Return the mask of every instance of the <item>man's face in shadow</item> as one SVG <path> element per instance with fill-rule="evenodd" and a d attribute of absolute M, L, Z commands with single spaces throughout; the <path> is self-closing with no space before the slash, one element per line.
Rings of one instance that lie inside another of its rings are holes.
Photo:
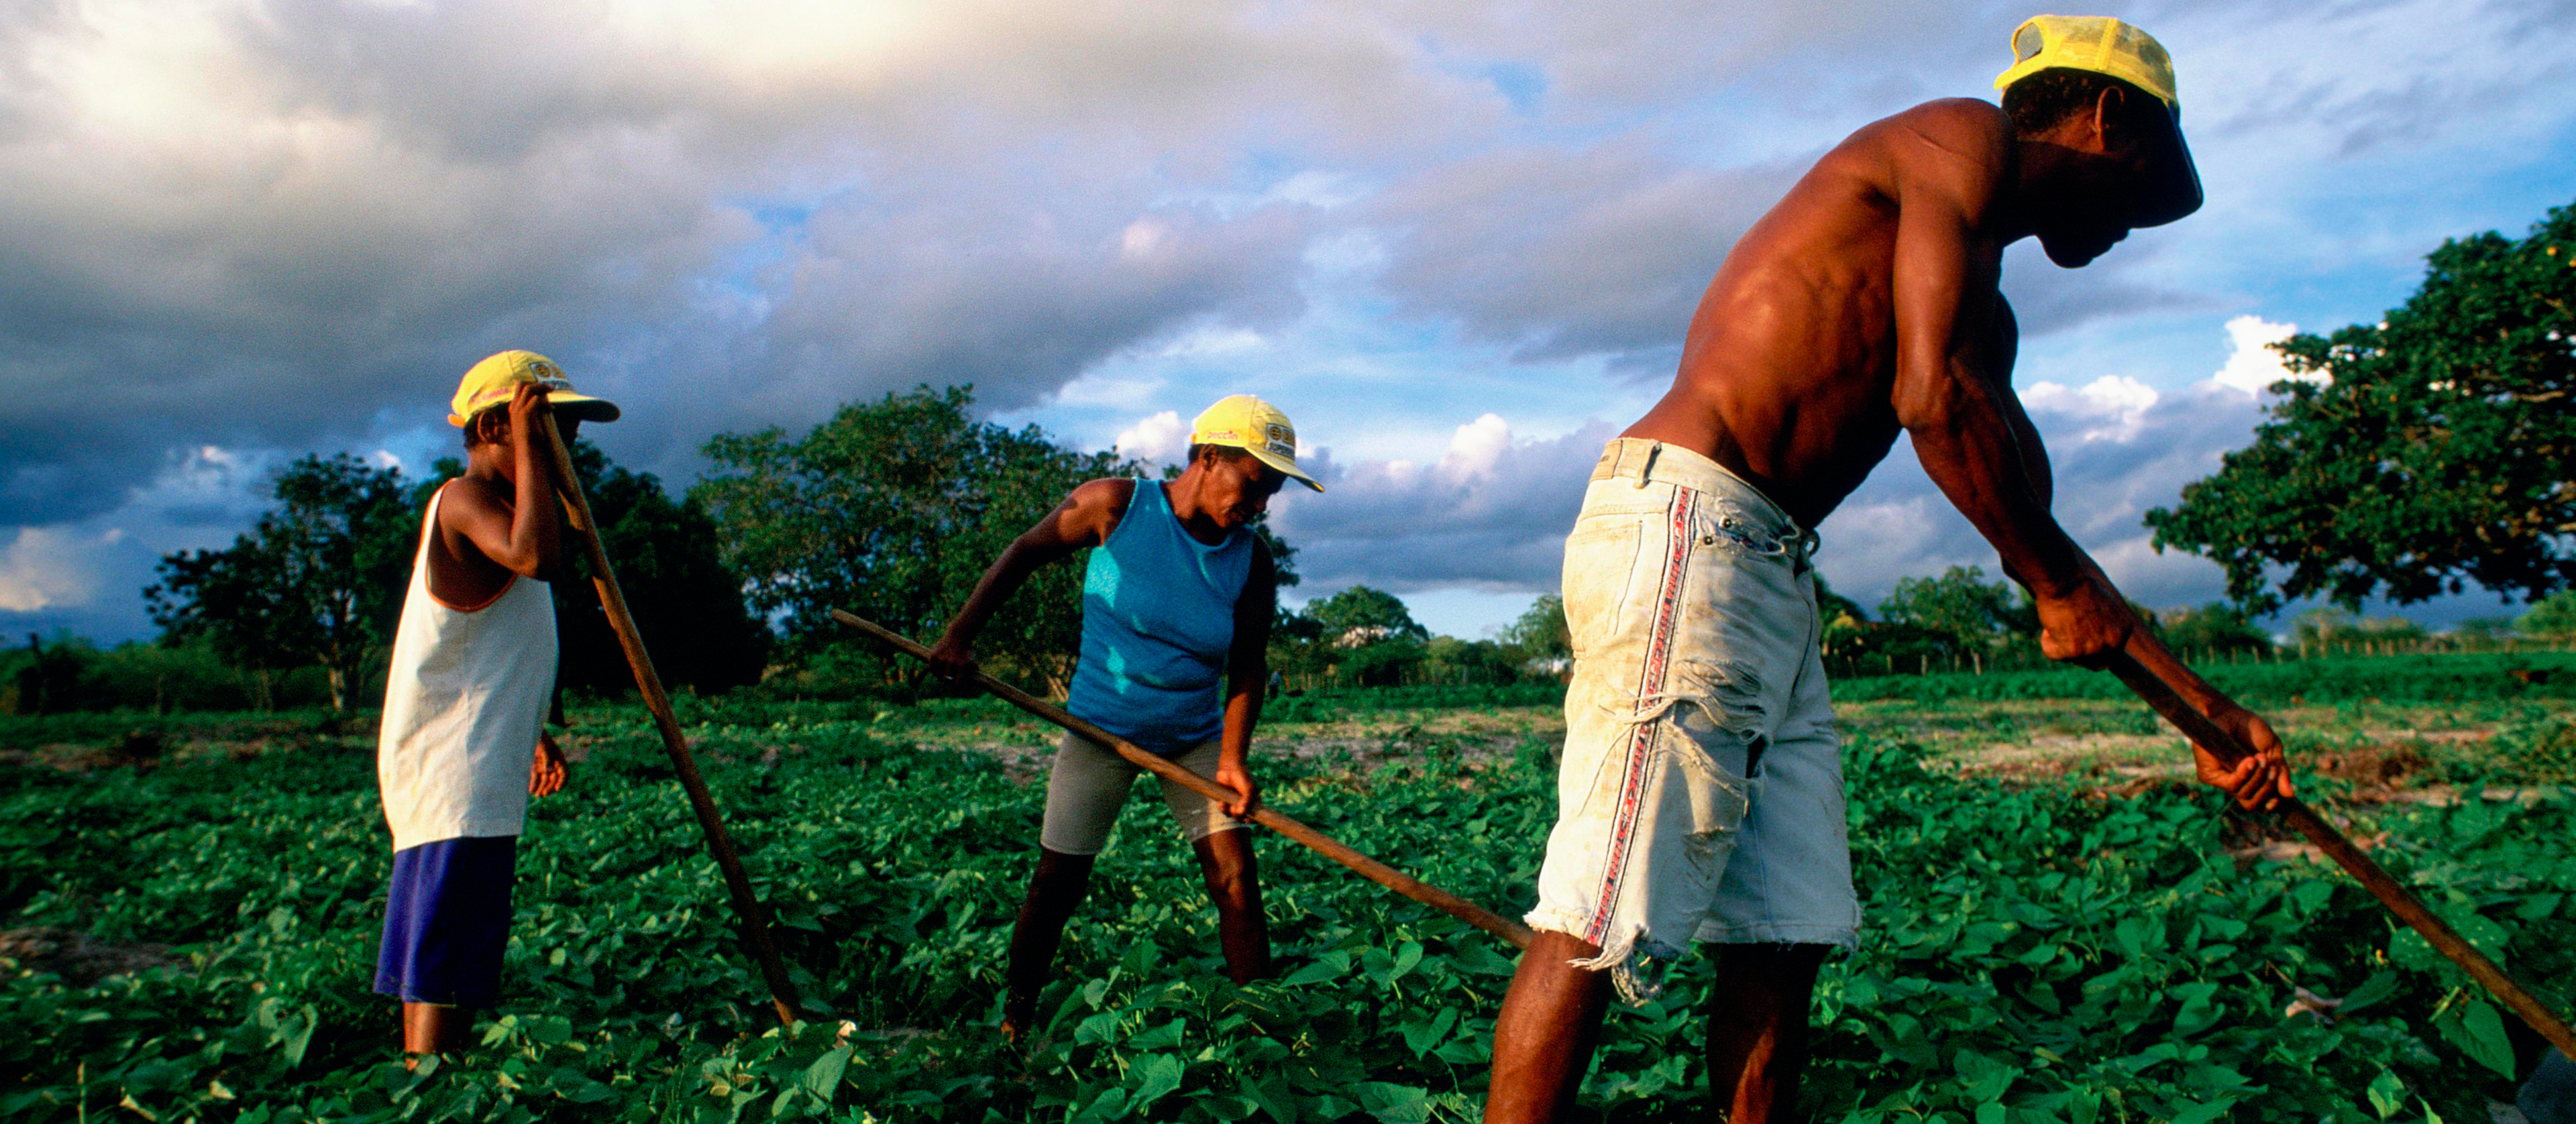
<path fill-rule="evenodd" d="M 2048 206 L 2037 227 L 2037 235 L 2050 260 L 2064 268 L 2078 268 L 2091 263 L 2137 228 L 2171 222 L 2199 206 L 2196 200 L 2178 203 L 2187 162 L 2176 125 L 2162 116 L 2162 106 L 2129 106 L 2126 90 L 2106 89 L 2091 109 L 2074 115 L 2042 139 L 2061 151 Z"/>

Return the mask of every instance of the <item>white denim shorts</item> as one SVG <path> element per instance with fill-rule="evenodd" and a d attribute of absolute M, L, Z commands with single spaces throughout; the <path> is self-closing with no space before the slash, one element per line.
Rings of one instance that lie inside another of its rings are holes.
<path fill-rule="evenodd" d="M 1061 854 L 1087 856 L 1100 854 L 1127 799 L 1134 779 L 1145 771 L 1103 746 L 1068 732 L 1061 736 L 1051 771 L 1041 832 L 1041 846 Z M 1165 800 L 1187 839 L 1194 841 L 1217 832 L 1243 827 L 1245 822 L 1228 815 L 1222 806 L 1175 782 L 1158 777 Z M 1221 741 L 1213 738 L 1168 760 L 1212 780 L 1221 752 Z"/>
<path fill-rule="evenodd" d="M 1582 967 L 1612 970 L 1622 995 L 1635 1002 L 1654 990 L 1638 969 L 1679 955 L 1685 942 L 1855 944 L 1860 917 L 1851 882 L 1839 749 L 1819 649 L 1821 627 L 1810 560 L 1817 541 L 1757 490 L 1702 455 L 1667 444 L 1623 437 L 1605 448 L 1566 546 L 1562 592 L 1576 662 L 1566 701 L 1568 733 L 1559 779 L 1559 819 L 1549 837 L 1531 927 L 1574 935 L 1602 950 Z"/>

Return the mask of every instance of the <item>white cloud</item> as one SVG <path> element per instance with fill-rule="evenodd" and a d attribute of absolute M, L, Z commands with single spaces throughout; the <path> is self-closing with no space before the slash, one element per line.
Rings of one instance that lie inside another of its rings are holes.
<path fill-rule="evenodd" d="M 2324 377 L 2320 374 L 2301 376 L 2292 373 L 2272 346 L 2297 333 L 2297 326 L 2289 323 L 2275 323 L 2247 313 L 2226 321 L 2225 329 L 2230 341 L 2230 352 L 2223 366 L 2211 376 L 2211 383 L 2252 396 L 2261 396 L 2274 383 L 2285 379 L 2304 378 L 2312 381 Z"/>
<path fill-rule="evenodd" d="M 1440 468 L 1453 479 L 1490 474 L 1501 457 L 1512 445 L 1512 435 L 1508 423 L 1498 415 L 1488 412 L 1472 422 L 1459 426 L 1440 462 Z"/>
<path fill-rule="evenodd" d="M 103 548 L 113 546 L 120 536 L 113 533 L 79 537 L 56 528 L 20 527 L 6 547 L 0 547 L 0 611 L 31 613 L 51 608 L 88 606 L 97 593 L 95 555 Z"/>
<path fill-rule="evenodd" d="M 1113 447 L 1120 456 L 1160 462 L 1178 463 L 1187 452 L 1190 427 L 1175 411 L 1166 410 L 1142 419 L 1119 434 L 1113 443 Z"/>
<path fill-rule="evenodd" d="M 2019 393 L 2024 404 L 2031 413 L 2060 413 L 2078 420 L 2084 427 L 2075 433 L 2078 442 L 2109 441 L 2125 442 L 2135 439 L 2140 433 L 2146 413 L 2160 401 L 2158 391 L 2128 376 L 2104 375 L 2076 390 L 2051 381 L 2038 381 Z"/>

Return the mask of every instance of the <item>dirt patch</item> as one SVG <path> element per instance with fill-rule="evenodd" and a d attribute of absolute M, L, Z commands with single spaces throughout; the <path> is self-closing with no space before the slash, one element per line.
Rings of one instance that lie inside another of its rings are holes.
<path fill-rule="evenodd" d="M 2300 763 L 2308 770 L 2322 777 L 2343 781 L 2353 785 L 2357 791 L 2391 789 L 2404 786 L 2410 779 L 2432 767 L 2434 763 L 2412 744 L 2383 744 L 2308 754 Z"/>
<path fill-rule="evenodd" d="M 24 971 L 58 974 L 74 986 L 85 987 L 109 976 L 133 973 L 159 967 L 186 964 L 166 945 L 146 943 L 121 943 L 100 941 L 84 933 L 49 926 L 0 930 L 0 958 L 15 962 Z"/>
<path fill-rule="evenodd" d="M 47 768 L 68 772 L 90 772 L 105 769 L 129 768 L 147 771 L 159 765 L 165 757 L 166 748 L 160 735 L 138 729 L 107 745 L 56 743 L 26 749 L 0 751 L 0 765 Z"/>

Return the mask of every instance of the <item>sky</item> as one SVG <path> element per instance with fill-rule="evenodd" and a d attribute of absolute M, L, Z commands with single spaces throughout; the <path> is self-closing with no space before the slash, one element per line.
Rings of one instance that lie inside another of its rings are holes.
<path fill-rule="evenodd" d="M 1279 0 L 1078 4 L 196 0 L 23 0 L 0 6 L 0 630 L 150 636 L 141 590 L 166 552 L 224 546 L 262 509 L 268 472 L 301 453 L 348 451 L 419 474 L 456 446 L 444 402 L 473 360 L 511 346 L 547 352 L 627 418 L 586 430 L 621 462 L 685 486 L 711 434 L 816 424 L 842 403 L 921 385 L 971 384 L 988 417 L 1150 460 L 1178 456 L 1190 416 L 1224 393 L 1256 392 L 1286 410 L 1329 492 L 1283 495 L 1273 512 L 1314 597 L 1359 582 L 1398 592 L 1435 631 L 1482 637 L 1557 585 L 1559 551 L 1597 450 L 1668 386 L 1690 312 L 1732 242 L 1818 155 L 1867 122 L 1933 97 L 1988 97 L 2025 7 L 1868 1 L 1780 5 Z M 2372 321 L 2410 293 L 2442 239 L 2495 228 L 2518 234 L 2576 189 L 2576 8 L 2554 0 L 2112 3 L 2169 47 L 2208 205 L 2179 224 L 2139 232 L 2088 269 L 2058 270 L 2027 242 L 2008 251 L 2003 282 L 2025 332 L 2015 382 L 2054 454 L 2058 516 L 2132 598 L 2162 608 L 2220 596 L 2214 564 L 2152 549 L 2139 518 L 2250 438 L 2283 334 Z M 1837 590 L 1872 606 L 1902 577 L 1995 559 L 1902 446 L 1822 529 L 1821 570 Z M 2405 610 L 2433 624 L 2516 611 L 2476 592 Z"/>

